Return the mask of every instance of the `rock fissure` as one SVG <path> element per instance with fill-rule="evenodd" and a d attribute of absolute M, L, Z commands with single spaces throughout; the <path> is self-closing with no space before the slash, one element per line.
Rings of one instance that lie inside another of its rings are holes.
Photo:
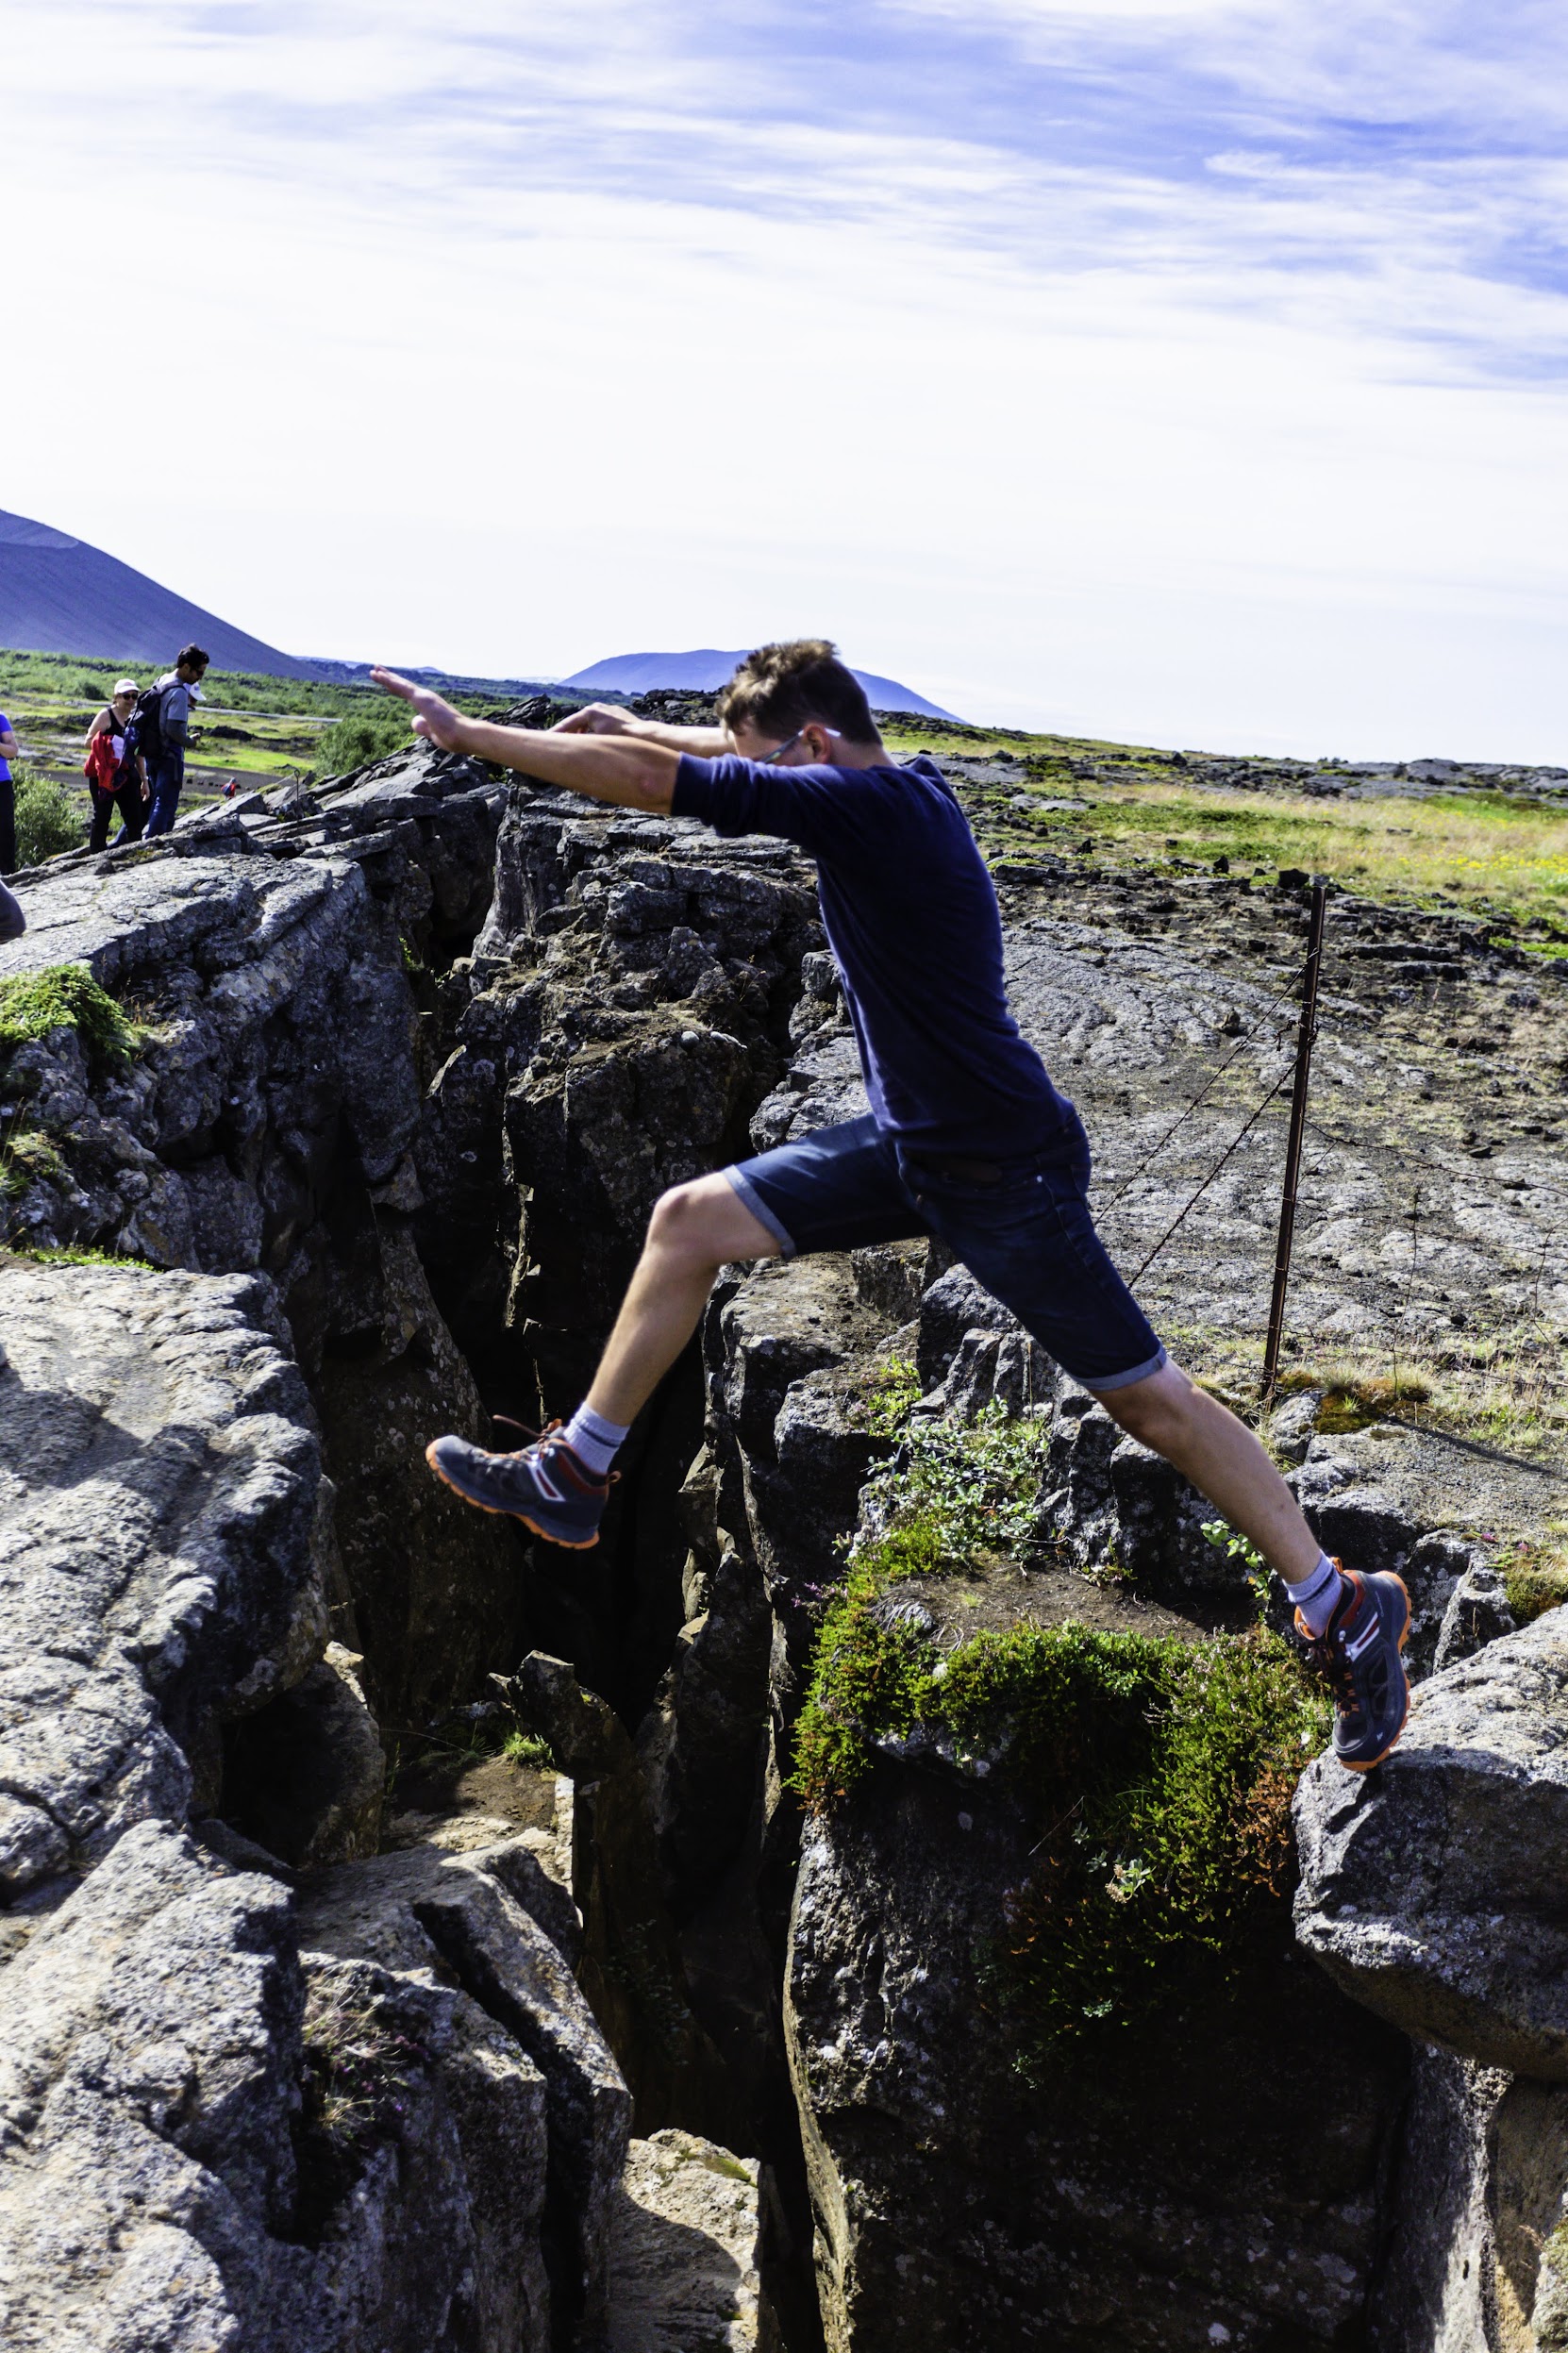
<path fill-rule="evenodd" d="M 864 1104 L 809 868 L 790 848 L 567 803 L 422 750 L 377 764 L 288 833 L 245 811 L 192 826 L 168 857 L 74 862 L 32 892 L 26 957 L 83 967 L 142 1025 L 130 1061 L 94 1060 L 68 1023 L 17 1043 L 0 1069 L 0 1107 L 50 1140 L 11 1202 L 1 1390 L 10 1542 L 0 1558 L 1 2117 L 0 2209 L 23 2255 L 0 2293 L 18 2345 L 142 2343 L 448 2353 L 762 2345 L 778 2353 L 986 2348 L 1556 2345 L 1561 2191 L 1554 1759 L 1563 1732 L 1552 1617 L 1508 1551 L 1539 1519 L 1538 1473 L 1464 1460 L 1404 1420 L 1344 1427 L 1335 1368 L 1275 1414 L 1273 1437 L 1323 1542 L 1411 1583 L 1420 1688 L 1407 1747 L 1364 1786 L 1314 1764 L 1297 1796 L 1296 1933 L 1280 1875 L 1225 1945 L 1224 1985 L 1154 1957 L 1158 1998 L 1117 2013 L 1116 1975 L 1083 1954 L 1076 2052 L 1047 2036 L 1026 2064 L 1002 1959 L 1071 1934 L 1067 1890 L 1120 1957 L 1162 1860 L 1150 1832 L 1086 1853 L 1082 1759 L 1009 1773 L 1032 1734 L 1025 1682 L 962 1714 L 962 1677 L 1056 1655 L 1076 1623 L 1109 1660 L 1283 1655 L 1283 1604 L 1211 1535 L 1209 1509 L 1069 1382 L 940 1249 L 914 1243 L 726 1272 L 700 1334 L 634 1433 L 600 1548 L 570 1561 L 445 1497 L 419 1460 L 425 1437 L 575 1404 L 660 1191 Z M 1323 1088 L 1294 1310 L 1309 1347 L 1465 1353 L 1467 1326 L 1540 1307 L 1556 1196 L 1551 1119 L 1528 1115 L 1558 1013 L 1526 991 L 1490 1132 L 1451 1079 L 1519 962 L 1463 926 L 1340 901 L 1324 1009 Z M 1103 1138 L 1105 1224 L 1126 1256 L 1168 1218 L 1276 1072 L 1301 921 L 1293 893 L 1093 875 L 1062 859 L 997 866 L 1018 1011 Z M 1158 1317 L 1234 1380 L 1267 1298 L 1273 1131 L 1262 1133 L 1159 1262 Z M 892 1565 L 865 1600 L 866 1672 L 919 1672 L 909 1717 L 823 1675 L 851 1547 Z M 800 1728 L 814 1707 L 857 1751 L 855 1784 L 812 1795 Z M 1235 1783 L 1281 1814 L 1301 1762 L 1253 1750 Z M 1169 1150 L 1153 1152 L 1184 1099 L 1234 1055 Z M 1017 772 L 958 762 L 977 809 Z M 62 2222 L 42 2183 L 85 2180 L 84 2216 Z M 1028 1475 L 998 1486 L 996 1445 L 1024 1431 Z"/>

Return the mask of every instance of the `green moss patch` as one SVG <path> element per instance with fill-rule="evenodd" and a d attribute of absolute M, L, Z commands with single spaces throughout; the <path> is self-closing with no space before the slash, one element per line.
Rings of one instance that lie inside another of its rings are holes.
<path fill-rule="evenodd" d="M 121 1272 L 149 1273 L 156 1271 L 149 1260 L 130 1254 L 104 1252 L 93 1248 L 68 1245 L 42 1247 L 8 1242 L 0 1244 L 0 1255 L 33 1264 L 107 1267 Z"/>
<path fill-rule="evenodd" d="M 1013 1893 L 986 1972 L 999 2010 L 1014 2016 L 1025 2050 L 1039 2052 L 1106 2023 L 1126 2026 L 1150 2013 L 1170 1983 L 1205 1965 L 1223 1979 L 1240 1969 L 1260 1927 L 1281 1924 L 1294 1860 L 1289 1810 L 1301 1771 L 1328 1737 L 1329 1705 L 1279 1639 L 1261 1628 L 1196 1644 L 1064 1627 L 1032 1632 L 1005 1678 L 1026 1692 L 1014 1763 L 1048 1824 L 1028 1879 Z"/>
<path fill-rule="evenodd" d="M 1524 1626 L 1568 1601 L 1568 1548 L 1560 1528 L 1543 1539 L 1517 1539 L 1495 1559 L 1502 1575 L 1508 1605 L 1516 1626 Z"/>
<path fill-rule="evenodd" d="M 96 982 L 85 966 L 66 962 L 0 980 L 0 1060 L 8 1057 L 25 1043 L 42 1040 L 59 1026 L 76 1029 L 88 1053 L 101 1061 L 123 1064 L 144 1044 L 147 1034 Z"/>
<path fill-rule="evenodd" d="M 1416 1409 L 1431 1400 L 1431 1383 L 1413 1374 L 1359 1376 L 1348 1372 L 1321 1372 L 1305 1365 L 1294 1369 L 1279 1379 L 1278 1392 L 1283 1395 L 1316 1388 L 1323 1389 L 1323 1398 L 1316 1416 L 1316 1428 L 1324 1434 L 1344 1434 L 1366 1427 L 1393 1414 Z"/>
<path fill-rule="evenodd" d="M 960 1767 L 979 1763 L 1026 1803 L 1034 1859 L 982 1961 L 990 1997 L 1008 2017 L 1026 2054 L 1081 2036 L 1103 2022 L 1131 2024 L 1158 2003 L 1168 1981 L 1202 1954 L 1234 1965 L 1252 1922 L 1279 1912 L 1291 1874 L 1290 1803 L 1302 1769 L 1328 1737 L 1329 1707 L 1283 1643 L 1262 1628 L 1194 1643 L 1062 1624 L 982 1634 L 942 1656 L 917 1619 L 897 1613 L 885 1554 L 860 1560 L 824 1627 L 796 1745 L 794 1785 L 810 1811 L 831 1813 L 852 1797 L 876 1763 L 876 1741 L 924 1732 Z"/>
<path fill-rule="evenodd" d="M 824 1620 L 795 1744 L 792 1784 L 809 1811 L 827 1816 L 852 1802 L 877 1767 L 880 1744 L 923 1736 L 933 1755 L 1008 1791 L 1024 1806 L 1028 1863 L 980 1958 L 982 1981 L 1027 2071 L 1045 2053 L 1112 2023 L 1135 2023 L 1198 1961 L 1225 1975 L 1240 1966 L 1253 1924 L 1279 1924 L 1292 1869 L 1290 1805 L 1301 1771 L 1328 1737 L 1330 1707 L 1286 1644 L 1264 1627 L 1202 1639 L 1031 1623 L 983 1632 L 943 1653 L 925 1610 L 900 1607 L 900 1586 L 961 1567 L 979 1552 L 1017 1553 L 1037 1537 L 1043 1427 L 991 1408 L 969 1427 L 911 1415 L 894 1368 L 882 1392 L 887 1419 L 905 1432 L 899 1458 L 871 1486 L 882 1527 L 855 1549 L 844 1585 Z"/>

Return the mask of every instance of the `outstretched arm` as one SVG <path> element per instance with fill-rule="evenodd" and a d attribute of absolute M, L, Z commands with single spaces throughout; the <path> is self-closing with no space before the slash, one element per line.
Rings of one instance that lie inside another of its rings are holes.
<path fill-rule="evenodd" d="M 559 720 L 552 732 L 630 736 L 677 752 L 704 758 L 720 758 L 734 752 L 734 743 L 726 729 L 717 726 L 677 725 L 642 719 L 617 705 L 591 704 Z"/>
<path fill-rule="evenodd" d="M 378 668 L 371 672 L 375 684 L 410 704 L 412 732 L 446 748 L 510 768 L 540 782 L 559 786 L 610 804 L 659 812 L 669 810 L 680 755 L 672 748 L 639 736 L 521 729 L 468 719 L 437 694 L 391 671 Z"/>

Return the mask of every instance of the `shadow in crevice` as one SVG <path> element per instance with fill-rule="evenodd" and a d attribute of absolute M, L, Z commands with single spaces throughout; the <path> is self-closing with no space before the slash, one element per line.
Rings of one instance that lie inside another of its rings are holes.
<path fill-rule="evenodd" d="M 727 2324 L 741 2315 L 747 2287 L 746 2274 L 730 2250 L 711 2233 L 646 2206 L 623 2186 L 612 2214 L 609 2300 L 610 2321 L 605 2353 L 688 2353 L 688 2348 L 728 2343 Z"/>

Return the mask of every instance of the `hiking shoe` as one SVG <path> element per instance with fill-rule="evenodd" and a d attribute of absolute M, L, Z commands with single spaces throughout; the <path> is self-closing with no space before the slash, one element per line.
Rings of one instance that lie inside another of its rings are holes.
<path fill-rule="evenodd" d="M 611 1479 L 593 1477 L 558 1432 L 559 1424 L 514 1452 L 490 1452 L 456 1436 L 441 1436 L 426 1447 L 426 1461 L 441 1479 L 468 1501 L 488 1511 L 516 1517 L 536 1535 L 572 1550 L 595 1546 Z"/>
<path fill-rule="evenodd" d="M 1378 1764 L 1394 1747 L 1403 1730 L 1409 1709 L 1409 1685 L 1402 1656 L 1410 1623 L 1410 1606 L 1405 1583 L 1393 1573 L 1360 1573 L 1340 1570 L 1345 1590 L 1325 1634 L 1313 1639 L 1297 1612 L 1295 1628 L 1308 1642 L 1309 1661 L 1326 1677 L 1335 1704 L 1332 1753 L 1346 1769 L 1362 1773 Z"/>

